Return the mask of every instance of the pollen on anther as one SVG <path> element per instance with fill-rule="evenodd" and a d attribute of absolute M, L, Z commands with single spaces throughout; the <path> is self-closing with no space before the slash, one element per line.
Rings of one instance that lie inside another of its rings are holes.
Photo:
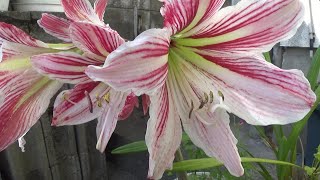
<path fill-rule="evenodd" d="M 210 99 L 209 103 L 212 104 L 214 100 L 214 96 L 212 91 L 211 90 L 209 94 L 210 98 Z"/>
<path fill-rule="evenodd" d="M 224 96 L 222 92 L 220 91 L 218 91 L 218 95 L 223 98 L 222 99 L 224 102 Z"/>
<path fill-rule="evenodd" d="M 104 100 L 108 103 L 110 103 L 110 93 L 108 93 L 110 92 L 106 93 L 103 97 Z"/>

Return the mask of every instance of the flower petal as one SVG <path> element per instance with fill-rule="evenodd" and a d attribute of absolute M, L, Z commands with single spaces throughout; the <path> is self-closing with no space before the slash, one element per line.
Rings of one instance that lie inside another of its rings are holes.
<path fill-rule="evenodd" d="M 186 37 L 191 36 L 191 38 L 177 40 L 179 44 L 190 46 L 207 46 L 206 49 L 212 49 L 226 51 L 231 49 L 234 51 L 246 51 L 267 52 L 278 42 L 292 37 L 303 21 L 304 9 L 303 4 L 298 0 L 243 0 L 233 7 L 228 7 L 223 9 L 210 19 L 207 20 L 188 32 L 182 35 L 181 37 Z"/>
<path fill-rule="evenodd" d="M 300 70 L 283 70 L 267 62 L 259 55 L 255 55 L 212 51 L 196 50 L 200 55 L 193 52 L 190 49 L 182 48 L 184 50 L 175 49 L 174 51 L 179 53 L 180 57 L 192 63 L 188 69 L 198 69 L 207 83 L 213 86 L 223 94 L 225 105 L 229 107 L 230 111 L 241 118 L 254 125 L 286 124 L 295 122 L 302 119 L 309 111 L 315 101 L 316 96 L 310 87 L 309 83 Z M 192 76 L 187 78 L 194 78 Z"/>
<path fill-rule="evenodd" d="M 168 92 L 166 84 L 156 93 L 150 97 L 151 101 L 150 110 L 150 118 L 148 121 L 146 136 L 146 143 L 150 155 L 149 158 L 149 167 L 148 178 L 153 179 L 160 179 L 166 169 L 171 167 L 175 156 L 175 153 L 179 147 L 181 142 L 182 134 L 182 129 L 180 120 L 178 115 L 175 110 L 174 103 L 172 99 L 171 94 Z"/>
<path fill-rule="evenodd" d="M 89 66 L 85 73 L 91 78 L 96 81 L 102 81 L 108 84 L 117 90 L 122 91 L 132 91 L 137 95 L 154 93 L 153 92 L 163 85 L 165 81 L 167 73 L 167 62 L 170 33 L 166 30 L 162 29 L 152 29 L 144 32 L 137 37 L 134 41 L 125 43 L 107 57 L 104 67 L 99 67 Z"/>
<path fill-rule="evenodd" d="M 71 24 L 70 29 L 70 35 L 73 42 L 75 46 L 76 46 L 83 51 L 87 53 L 103 57 L 103 60 L 105 60 L 105 57 L 109 55 L 109 53 L 113 51 L 122 44 L 124 43 L 124 39 L 120 37 L 120 35 L 115 31 L 108 27 L 103 27 L 95 25 L 91 23 L 80 22 L 76 22 Z"/>
<path fill-rule="evenodd" d="M 231 174 L 235 176 L 239 176 L 243 175 L 244 171 L 242 167 L 240 157 L 236 145 L 237 141 L 234 136 L 229 126 L 229 116 L 224 108 L 218 107 L 212 114 L 209 107 L 218 103 L 219 103 L 217 99 L 218 96 L 216 92 L 212 97 L 207 96 L 207 100 L 202 97 L 204 93 L 215 92 L 215 88 L 208 84 L 207 86 L 200 74 L 196 69 L 187 69 L 188 63 L 181 59 L 175 59 L 176 64 L 170 67 L 170 71 L 168 77 L 170 91 L 176 104 L 177 110 L 183 124 L 184 129 L 187 133 L 194 144 L 203 149 L 206 154 L 211 157 L 215 157 L 225 165 Z M 202 102 L 207 101 L 201 108 L 199 101 L 203 98 Z M 194 78 L 188 78 L 192 76 Z"/>
<path fill-rule="evenodd" d="M 55 102 L 54 107 L 52 125 L 56 126 L 71 125 L 75 125 L 85 123 L 94 119 L 100 116 L 103 110 L 102 105 L 105 104 L 103 97 L 104 96 L 109 93 L 110 89 L 109 87 L 102 83 L 96 82 L 90 82 L 92 83 L 80 84 L 76 85 L 73 89 L 65 91 L 60 93 Z M 85 95 L 87 91 L 88 95 Z"/>
<path fill-rule="evenodd" d="M 54 52 L 54 51 L 55 50 L 46 48 L 38 47 L 34 47 L 22 44 L 11 42 L 4 40 L 1 46 L 0 51 L 0 62 L 6 60 L 10 59 L 25 58 L 35 55 L 43 53 L 47 53 Z"/>
<path fill-rule="evenodd" d="M 132 113 L 134 109 L 134 107 L 139 107 L 139 101 L 137 96 L 136 96 L 132 93 L 127 96 L 125 104 L 120 114 L 119 113 L 119 118 L 117 119 L 122 120 L 124 120 L 128 118 Z"/>
<path fill-rule="evenodd" d="M 0 107 L 1 124 L 0 127 L 0 151 L 4 150 L 7 147 L 19 138 L 29 131 L 29 130 L 38 120 L 48 107 L 51 99 L 57 91 L 61 88 L 62 84 L 51 80 L 38 74 L 37 72 L 32 69 L 27 69 L 21 72 L 17 75 L 10 79 L 10 81 L 5 82 L 5 85 L 0 88 L 5 95 L 4 103 Z"/>
<path fill-rule="evenodd" d="M 107 4 L 108 4 L 108 0 L 96 0 L 94 4 L 94 9 L 96 14 L 97 14 L 101 21 L 103 21 L 104 16 Z"/>
<path fill-rule="evenodd" d="M 173 34 L 181 31 L 186 31 L 197 25 L 197 24 L 207 20 L 210 17 L 217 12 L 226 0 L 165 0 L 164 5 L 161 9 L 161 13 L 164 18 L 164 26 L 172 30 Z"/>
<path fill-rule="evenodd" d="M 213 157 L 222 162 L 231 174 L 238 177 L 244 175 L 244 170 L 241 164 L 241 161 L 236 144 L 237 142 L 230 128 L 229 123 L 229 116 L 225 109 L 220 108 L 213 113 L 196 113 L 196 117 L 204 119 L 215 122 L 211 125 L 207 125 L 202 123 L 199 119 L 195 119 L 183 124 L 184 129 L 194 144 L 202 149 L 208 156 Z"/>
<path fill-rule="evenodd" d="M 148 112 L 149 107 L 151 102 L 150 101 L 150 97 L 148 95 L 144 94 L 142 96 L 142 103 L 144 115 L 146 115 Z"/>
<path fill-rule="evenodd" d="M 44 29 L 45 32 L 49 34 L 66 42 L 71 42 L 71 40 L 69 36 L 69 31 L 70 21 L 66 20 L 66 19 L 55 16 L 50 14 L 44 13 L 43 12 L 41 19 L 40 19 L 37 21 L 39 26 Z"/>
<path fill-rule="evenodd" d="M 116 126 L 118 119 L 118 117 L 124 106 L 127 98 L 127 94 L 126 93 L 118 92 L 112 89 L 110 91 L 110 103 L 106 105 L 105 109 L 103 111 L 102 115 L 98 118 L 97 133 L 97 139 L 98 139 L 96 147 L 101 153 L 104 152 L 104 151 L 111 136 Z"/>
<path fill-rule="evenodd" d="M 35 39 L 30 36 L 26 33 L 20 29 L 10 24 L 4 23 L 5 22 L 0 22 L 0 39 L 3 39 L 7 41 L 25 45 L 35 47 L 43 47 L 47 48 L 48 46 L 43 42 Z"/>
<path fill-rule="evenodd" d="M 84 72 L 87 66 L 94 64 L 99 65 L 102 63 L 76 53 L 70 52 L 62 52 L 58 53 L 44 54 L 32 56 L 31 61 L 33 66 L 39 73 L 49 77 L 49 78 L 57 80 L 66 83 L 74 84 L 92 82 L 92 81 Z"/>
<path fill-rule="evenodd" d="M 88 0 L 61 0 L 61 5 L 63 6 L 66 16 L 71 20 L 77 22 L 83 21 L 90 22 L 101 25 L 103 25 L 105 24 L 101 21 L 100 20 L 98 16 L 95 12 L 92 6 Z"/>

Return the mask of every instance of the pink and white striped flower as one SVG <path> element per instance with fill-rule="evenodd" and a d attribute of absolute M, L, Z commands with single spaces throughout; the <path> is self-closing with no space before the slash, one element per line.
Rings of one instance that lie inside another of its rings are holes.
<path fill-rule="evenodd" d="M 61 18 L 51 14 L 43 13 L 42 18 L 38 21 L 38 25 L 43 28 L 45 32 L 66 42 L 70 42 L 72 41 L 70 37 L 69 31 L 69 27 L 72 22 L 90 22 L 94 24 L 102 26 L 106 26 L 103 21 L 106 5 L 107 7 L 108 0 L 96 0 L 93 8 L 88 0 L 61 0 L 61 4 L 68 19 Z"/>
<path fill-rule="evenodd" d="M 115 91 L 111 88 L 103 83 L 92 81 L 85 73 L 85 69 L 90 65 L 102 66 L 107 56 L 118 47 L 125 42 L 117 32 L 108 27 L 86 22 L 72 22 L 69 28 L 70 38 L 73 44 L 81 50 L 84 54 L 80 54 L 73 52 L 65 52 L 44 54 L 33 56 L 32 61 L 33 67 L 41 74 L 58 81 L 71 84 L 75 84 L 74 88 L 60 93 L 55 102 L 54 107 L 52 125 L 56 126 L 81 124 L 98 118 L 97 133 L 97 150 L 104 151 L 118 120 L 126 119 L 133 111 L 135 106 L 139 105 L 137 97 L 132 93 L 124 93 Z"/>
<path fill-rule="evenodd" d="M 236 176 L 241 176 L 244 172 L 236 146 L 236 140 L 229 127 L 229 116 L 227 111 L 236 115 L 253 125 L 286 124 L 296 122 L 305 116 L 309 111 L 315 100 L 315 96 L 302 72 L 298 70 L 283 70 L 267 62 L 262 58 L 261 54 L 270 50 L 274 44 L 292 36 L 301 23 L 304 11 L 302 4 L 299 0 L 242 0 L 236 6 L 220 9 L 225 0 L 164 0 L 164 5 L 161 10 L 164 20 L 164 28 L 147 30 L 137 37 L 134 41 L 125 43 L 109 55 L 103 67 L 91 66 L 86 70 L 87 75 L 97 81 L 102 81 L 119 91 L 128 92 L 132 91 L 137 95 L 146 94 L 150 95 L 150 116 L 146 136 L 146 141 L 150 155 L 149 162 L 149 178 L 159 179 L 167 168 L 171 167 L 175 152 L 179 146 L 181 140 L 182 126 L 194 143 L 205 151 L 208 156 L 214 157 L 223 162 L 230 173 Z"/>
<path fill-rule="evenodd" d="M 97 149 L 103 152 L 112 133 L 116 125 L 117 120 L 123 120 L 127 118 L 139 104 L 137 97 L 132 93 L 120 93 L 115 91 L 103 83 L 97 83 L 88 78 L 84 71 L 87 66 L 92 65 L 102 66 L 106 58 L 110 53 L 124 42 L 117 32 L 113 30 L 107 25 L 103 21 L 107 0 L 96 0 L 93 8 L 88 0 L 60 0 L 68 20 L 44 13 L 38 23 L 46 32 L 66 42 L 71 42 L 83 52 L 83 54 L 73 53 L 68 52 L 62 53 L 58 53 L 44 54 L 32 57 L 33 66 L 39 73 L 64 83 L 75 84 L 75 88 L 60 93 L 55 102 L 52 124 L 56 126 L 81 124 L 92 120 L 98 117 L 97 134 Z"/>
<path fill-rule="evenodd" d="M 12 25 L 0 22 L 0 37 L 1 43 L 0 56 L 0 94 L 1 98 L 0 107 L 0 152 L 17 140 L 25 135 L 29 130 L 38 120 L 48 107 L 51 99 L 57 91 L 61 88 L 62 84 L 41 75 L 33 69 L 30 60 L 30 56 L 42 53 L 56 52 L 59 50 L 50 48 L 50 45 L 44 43 L 31 37 L 21 30 Z"/>

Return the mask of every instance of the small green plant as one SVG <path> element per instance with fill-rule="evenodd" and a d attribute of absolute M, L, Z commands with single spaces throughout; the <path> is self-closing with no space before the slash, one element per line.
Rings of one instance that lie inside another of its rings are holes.
<path fill-rule="evenodd" d="M 312 167 L 306 166 L 304 168 L 307 174 L 309 179 L 311 180 L 315 180 L 320 178 L 320 144 L 318 148 L 317 147 L 317 152 L 318 153 L 314 154 L 314 160 L 312 164 Z"/>

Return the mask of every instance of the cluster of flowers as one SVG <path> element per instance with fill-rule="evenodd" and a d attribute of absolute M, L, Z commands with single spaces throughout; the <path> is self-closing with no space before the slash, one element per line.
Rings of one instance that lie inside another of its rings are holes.
<path fill-rule="evenodd" d="M 225 0 L 162 0 L 164 4 L 160 11 L 164 19 L 164 27 L 160 29 L 151 29 L 142 33 L 133 41 L 126 42 L 119 34 L 103 21 L 107 0 L 96 0 L 93 8 L 88 0 L 60 0 L 68 20 L 44 13 L 38 23 L 47 33 L 63 40 L 65 44 L 47 44 L 31 37 L 21 30 L 10 24 L 0 23 L 1 60 L 0 65 L 0 150 L 4 149 L 23 136 L 38 120 L 48 107 L 51 99 L 65 83 L 74 84 L 74 89 L 61 92 L 55 100 L 52 124 L 57 126 L 81 124 L 97 118 L 97 149 L 103 152 L 118 121 L 127 118 L 139 103 L 137 97 L 143 95 L 143 106 L 146 113 L 150 103 L 146 141 L 150 155 L 149 162 L 149 178 L 160 179 L 164 171 L 172 166 L 174 155 L 181 142 L 182 127 L 196 145 L 203 149 L 206 154 L 223 162 L 232 175 L 241 176 L 244 172 L 236 145 L 236 140 L 229 127 L 229 113 L 233 113 L 253 125 L 285 124 L 295 122 L 305 116 L 315 101 L 315 96 L 302 72 L 297 70 L 283 70 L 265 61 L 261 54 L 270 50 L 275 43 L 291 37 L 302 22 L 304 10 L 300 0 L 243 0 L 235 6 L 220 9 Z"/>

